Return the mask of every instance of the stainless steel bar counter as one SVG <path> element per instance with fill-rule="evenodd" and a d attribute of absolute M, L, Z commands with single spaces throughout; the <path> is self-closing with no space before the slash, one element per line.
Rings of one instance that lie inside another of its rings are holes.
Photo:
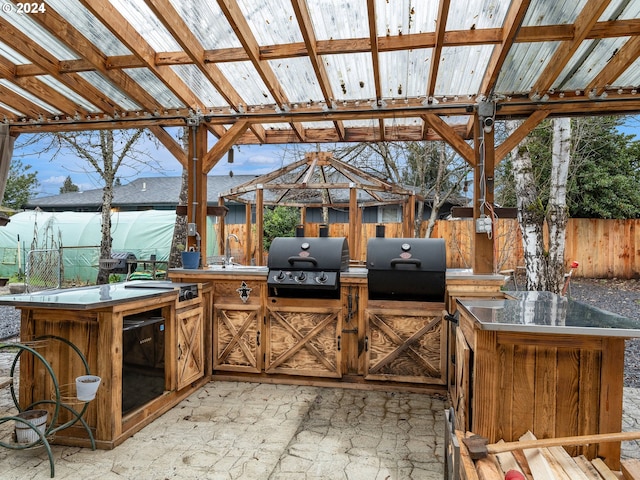
<path fill-rule="evenodd" d="M 509 292 L 492 298 L 458 298 L 456 302 L 460 315 L 455 344 L 454 383 L 451 389 L 459 429 L 471 431 L 488 438 L 490 442 L 515 441 L 529 429 L 539 438 L 546 438 L 616 432 L 622 430 L 622 406 L 625 338 L 640 337 L 640 323 L 548 292 Z M 590 458 L 603 457 L 610 468 L 619 469 L 620 442 L 572 448 L 572 456 L 583 454 Z"/>

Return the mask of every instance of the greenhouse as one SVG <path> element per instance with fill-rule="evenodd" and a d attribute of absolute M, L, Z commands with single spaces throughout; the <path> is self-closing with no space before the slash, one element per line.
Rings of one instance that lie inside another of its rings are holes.
<path fill-rule="evenodd" d="M 98 272 L 101 229 L 101 213 L 58 212 L 26 211 L 14 215 L 5 227 L 0 228 L 0 278 L 15 278 L 27 272 L 29 252 L 36 250 L 48 250 L 60 252 L 62 279 L 63 283 L 85 284 L 94 282 Z M 175 212 L 167 211 L 146 210 L 131 212 L 113 212 L 112 217 L 112 252 L 131 253 L 138 259 L 149 259 L 154 254 L 159 262 L 168 260 L 173 235 L 176 216 Z M 209 251 L 213 251 L 215 243 L 213 229 L 209 231 L 213 233 L 209 237 Z"/>

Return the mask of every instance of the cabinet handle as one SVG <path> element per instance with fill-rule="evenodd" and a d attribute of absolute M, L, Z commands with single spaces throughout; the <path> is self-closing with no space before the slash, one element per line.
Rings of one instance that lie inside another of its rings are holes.
<path fill-rule="evenodd" d="M 256 340 L 257 346 L 260 346 L 260 331 L 257 331 L 256 334 Z"/>
<path fill-rule="evenodd" d="M 178 359 L 179 361 L 182 357 L 183 353 L 182 348 L 180 343 L 178 343 Z"/>
<path fill-rule="evenodd" d="M 341 349 L 341 338 L 340 334 L 337 338 L 337 350 L 340 351 Z"/>
<path fill-rule="evenodd" d="M 365 336 L 364 340 L 365 352 L 368 352 L 369 342 L 368 336 Z"/>

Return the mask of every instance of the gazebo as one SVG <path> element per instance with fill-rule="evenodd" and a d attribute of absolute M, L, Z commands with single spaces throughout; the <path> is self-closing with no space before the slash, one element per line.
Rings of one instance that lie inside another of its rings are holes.
<path fill-rule="evenodd" d="M 252 250 L 251 226 L 253 222 L 252 205 L 254 206 L 256 239 L 255 260 L 257 265 L 264 265 L 262 244 L 263 238 L 263 210 L 265 206 L 283 205 L 300 208 L 300 224 L 303 230 L 306 222 L 306 212 L 308 208 L 343 208 L 349 211 L 348 237 L 352 239 L 360 239 L 362 232 L 362 209 L 371 206 L 400 204 L 403 212 L 402 235 L 406 237 L 413 236 L 415 212 L 415 202 L 424 200 L 411 190 L 379 179 L 363 171 L 337 159 L 329 152 L 306 153 L 303 159 L 299 160 L 268 174 L 257 177 L 250 181 L 232 188 L 220 197 L 220 206 L 224 206 L 225 201 L 232 200 L 246 204 L 246 223 L 244 244 L 245 258 L 249 258 Z M 351 259 L 364 261 L 361 242 L 353 241 L 349 245 Z M 222 251 L 225 237 L 225 228 L 224 217 L 220 217 L 219 226 L 219 246 Z"/>

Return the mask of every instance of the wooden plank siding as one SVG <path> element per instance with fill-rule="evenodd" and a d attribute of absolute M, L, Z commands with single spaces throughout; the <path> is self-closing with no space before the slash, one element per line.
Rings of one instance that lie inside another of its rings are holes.
<path fill-rule="evenodd" d="M 579 268 L 573 272 L 573 276 L 591 278 L 640 278 L 640 219 L 619 220 L 589 219 L 570 219 L 567 226 L 565 259 L 567 272 L 572 261 L 579 261 Z M 432 237 L 445 239 L 447 247 L 447 268 L 471 268 L 473 219 L 461 219 L 459 220 L 440 220 L 436 222 Z M 524 265 L 523 252 L 519 227 L 516 219 L 498 219 L 496 236 L 497 242 L 495 253 L 496 263 L 495 271 L 515 269 Z M 360 257 L 352 260 L 364 262 L 366 255 L 366 246 L 369 238 L 375 237 L 376 224 L 366 223 L 361 225 L 361 233 L 358 238 Z M 345 223 L 329 224 L 329 235 L 333 237 L 349 237 L 349 225 Z M 402 223 L 386 223 L 385 237 L 402 237 Z M 244 251 L 244 246 L 232 243 L 233 255 L 236 260 L 242 263 L 247 255 Z M 226 225 L 225 234 L 233 233 L 244 239 L 245 225 Z M 305 224 L 305 235 L 311 237 L 318 236 L 319 224 Z M 251 252 L 255 252 L 255 244 L 251 247 Z"/>

